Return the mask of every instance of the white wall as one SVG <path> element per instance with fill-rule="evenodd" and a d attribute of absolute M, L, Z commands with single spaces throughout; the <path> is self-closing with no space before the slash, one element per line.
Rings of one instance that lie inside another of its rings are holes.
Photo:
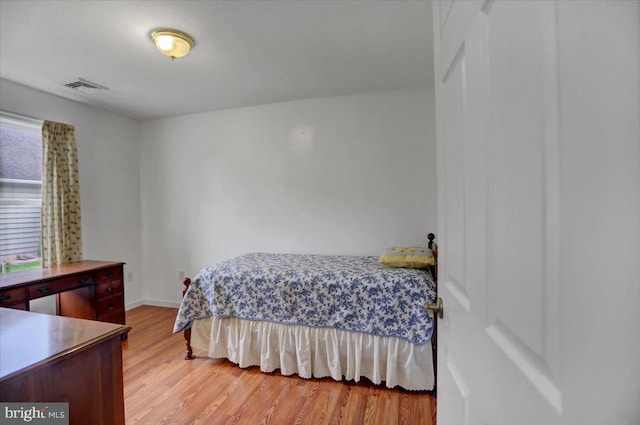
<path fill-rule="evenodd" d="M 127 262 L 124 273 L 133 272 L 133 281 L 125 281 L 127 306 L 131 307 L 143 302 L 175 306 L 181 297 L 178 270 L 192 276 L 203 266 L 250 251 L 334 254 L 378 255 L 385 247 L 396 244 L 423 244 L 425 233 L 436 229 L 434 100 L 432 88 L 401 90 L 299 101 L 176 117 L 140 123 L 108 112 L 51 95 L 0 79 L 0 110 L 74 124 L 79 155 L 84 257 Z"/>
<path fill-rule="evenodd" d="M 125 302 L 129 305 L 139 303 L 142 298 L 140 226 L 139 145 L 139 124 L 132 120 L 89 106 L 84 105 L 22 86 L 0 78 L 0 110 L 74 125 L 79 159 L 80 189 L 82 215 L 83 253 L 85 259 L 109 260 L 126 262 L 125 271 Z M 133 275 L 133 281 L 126 280 L 130 271 Z"/>
<path fill-rule="evenodd" d="M 386 246 L 425 244 L 424 234 L 436 229 L 436 181 L 434 106 L 433 89 L 424 88 L 305 100 L 147 121 L 141 124 L 141 191 L 143 270 L 146 284 L 143 297 L 148 302 L 163 305 L 177 305 L 181 295 L 178 271 L 193 277 L 205 265 L 248 252 L 272 252 L 379 255 Z"/>

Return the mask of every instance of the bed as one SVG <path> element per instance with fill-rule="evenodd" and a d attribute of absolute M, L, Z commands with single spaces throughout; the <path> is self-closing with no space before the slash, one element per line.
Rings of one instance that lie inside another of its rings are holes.
<path fill-rule="evenodd" d="M 187 343 L 187 359 L 193 359 L 193 348 L 212 358 L 225 358 L 243 368 L 257 365 L 263 373 L 279 370 L 282 375 L 296 374 L 304 378 L 330 377 L 336 380 L 359 380 L 364 377 L 376 384 L 413 390 L 433 390 L 435 385 L 434 321 L 423 306 L 436 300 L 435 266 L 428 269 L 386 266 L 382 264 L 379 257 L 306 255 L 251 253 L 206 267 L 192 280 L 185 279 L 186 288 L 174 325 L 174 333 L 183 332 Z M 436 247 L 431 237 L 430 247 Z"/>

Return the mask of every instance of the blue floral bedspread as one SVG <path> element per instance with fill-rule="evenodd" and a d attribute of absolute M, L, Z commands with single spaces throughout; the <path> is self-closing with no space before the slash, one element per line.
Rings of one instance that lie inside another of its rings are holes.
<path fill-rule="evenodd" d="M 204 268 L 191 283 L 181 304 L 174 326 L 174 333 L 189 328 L 194 320 L 214 316 L 269 321 L 284 324 L 297 324 L 315 327 L 331 327 L 349 331 L 364 332 L 380 336 L 393 336 L 418 344 L 425 344 L 430 340 L 433 327 L 432 319 L 424 309 L 424 303 L 434 302 L 436 297 L 435 286 L 429 272 L 424 270 L 392 268 L 380 264 L 377 257 L 333 256 L 251 253 Z"/>

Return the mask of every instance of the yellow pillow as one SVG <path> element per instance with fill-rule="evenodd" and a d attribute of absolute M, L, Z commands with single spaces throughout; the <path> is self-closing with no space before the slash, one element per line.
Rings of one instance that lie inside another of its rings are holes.
<path fill-rule="evenodd" d="M 385 250 L 380 257 L 380 263 L 390 267 L 415 268 L 427 268 L 432 265 L 436 264 L 435 259 L 431 250 L 423 247 L 394 247 Z"/>

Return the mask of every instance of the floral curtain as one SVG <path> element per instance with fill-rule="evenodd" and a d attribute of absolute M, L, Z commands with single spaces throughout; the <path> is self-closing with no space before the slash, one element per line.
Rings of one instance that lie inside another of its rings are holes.
<path fill-rule="evenodd" d="M 58 264 L 82 260 L 81 216 L 79 190 L 78 160 L 73 125 L 45 121 L 42 128 L 43 138 L 42 208 L 41 216 L 42 230 L 42 265 L 48 267 Z"/>

